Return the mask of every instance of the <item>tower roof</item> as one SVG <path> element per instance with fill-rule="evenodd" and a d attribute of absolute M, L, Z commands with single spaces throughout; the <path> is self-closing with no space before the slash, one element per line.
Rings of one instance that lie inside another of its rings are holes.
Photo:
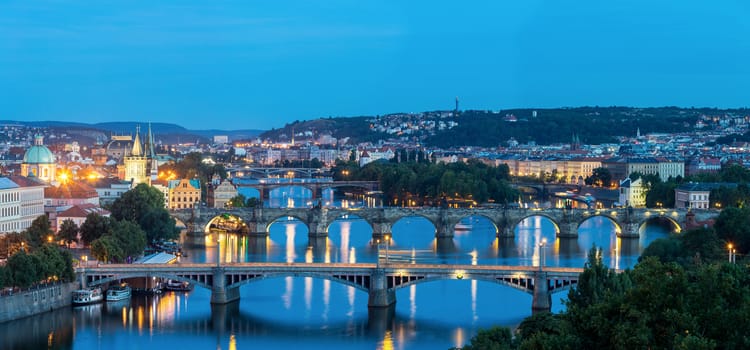
<path fill-rule="evenodd" d="M 137 130 L 133 144 L 133 147 L 131 153 L 132 156 L 142 156 L 143 154 L 139 134 L 139 128 L 138 126 Z"/>

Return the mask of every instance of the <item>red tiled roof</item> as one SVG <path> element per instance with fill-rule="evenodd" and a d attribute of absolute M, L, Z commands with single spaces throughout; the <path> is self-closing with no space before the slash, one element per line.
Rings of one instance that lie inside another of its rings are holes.
<path fill-rule="evenodd" d="M 110 212 L 104 209 L 93 204 L 88 203 L 88 204 L 75 205 L 66 210 L 61 212 L 57 214 L 57 217 L 68 217 L 85 218 L 88 214 L 92 213 L 96 213 L 103 216 L 109 216 Z"/>
<path fill-rule="evenodd" d="M 49 187 L 45 188 L 45 198 L 91 198 L 98 197 L 98 194 L 95 189 L 81 182 L 70 181 L 62 184 L 57 187 Z"/>

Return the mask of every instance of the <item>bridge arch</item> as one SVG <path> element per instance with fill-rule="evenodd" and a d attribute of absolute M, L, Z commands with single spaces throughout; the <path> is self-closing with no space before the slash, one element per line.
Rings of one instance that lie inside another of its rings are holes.
<path fill-rule="evenodd" d="M 309 223 L 307 219 L 302 217 L 302 216 L 295 213 L 286 213 L 282 215 L 276 215 L 269 217 L 264 229 L 265 233 L 270 234 L 270 229 L 273 224 L 284 221 L 285 220 L 281 220 L 285 218 L 288 220 L 288 218 L 292 218 L 299 221 L 306 226 L 309 232 L 311 228 Z"/>
<path fill-rule="evenodd" d="M 198 274 L 192 274 L 197 278 L 191 278 L 173 274 L 157 272 L 148 273 L 142 272 L 131 272 L 127 273 L 123 273 L 111 275 L 105 278 L 87 280 L 86 285 L 89 286 L 97 286 L 104 285 L 124 279 L 137 278 L 158 278 L 176 280 L 190 283 L 201 287 L 210 290 L 212 289 L 211 283 L 212 279 L 212 275 Z M 203 280 L 197 276 L 204 276 Z"/>
<path fill-rule="evenodd" d="M 205 225 L 204 230 L 205 233 L 210 233 L 211 229 L 225 230 L 225 231 L 229 232 L 245 234 L 249 233 L 249 229 L 247 224 L 245 220 L 241 217 L 235 214 L 229 213 L 224 213 L 217 215 L 210 219 L 208 221 Z"/>
<path fill-rule="evenodd" d="M 400 222 L 404 220 L 408 220 L 411 218 L 416 218 L 420 220 L 425 220 L 431 224 L 433 228 L 433 236 L 437 235 L 440 225 L 437 219 L 421 213 L 415 212 L 411 212 L 400 213 L 389 217 L 390 224 L 392 229 Z"/>
<path fill-rule="evenodd" d="M 432 275 L 421 278 L 405 278 L 408 276 L 393 276 L 397 281 L 400 277 L 405 281 L 402 283 L 391 283 L 394 290 L 408 287 L 413 285 L 443 280 L 474 280 L 503 285 L 533 295 L 535 286 L 533 280 L 533 276 L 520 275 L 498 276 L 494 277 L 486 276 L 476 276 L 469 274 L 463 274 L 459 273 L 452 275 Z M 545 280 L 548 284 L 549 292 L 555 293 L 568 290 L 577 284 L 577 280 L 555 281 L 551 283 Z"/>
<path fill-rule="evenodd" d="M 677 234 L 681 233 L 683 229 L 682 227 L 674 218 L 667 215 L 651 215 L 646 217 L 640 222 L 639 222 L 637 227 L 638 231 L 643 227 L 649 224 L 654 223 L 665 225 L 670 227 L 670 233 Z"/>
<path fill-rule="evenodd" d="M 368 225 L 373 233 L 375 229 L 375 226 L 371 220 L 366 217 L 359 215 L 355 213 L 342 213 L 335 216 L 329 217 L 326 228 L 325 229 L 327 234 L 331 226 L 335 223 L 341 223 L 342 221 L 351 219 L 355 220 L 359 220 L 363 221 Z"/>
<path fill-rule="evenodd" d="M 555 234 L 560 234 L 562 231 L 560 224 L 555 218 L 540 211 L 520 216 L 510 228 L 512 233 L 519 227 L 520 223 L 529 218 L 535 217 L 539 217 L 544 218 L 550 221 L 556 231 Z"/>
<path fill-rule="evenodd" d="M 450 223 L 451 228 L 455 230 L 457 225 L 464 219 L 477 218 L 488 221 L 494 229 L 495 236 L 500 232 L 499 230 L 501 229 L 495 219 L 483 213 L 471 213 L 470 215 L 466 215 L 458 217 L 456 221 Z"/>
<path fill-rule="evenodd" d="M 264 280 L 276 278 L 291 277 L 308 277 L 317 279 L 326 280 L 350 286 L 368 293 L 370 284 L 370 275 L 332 275 L 323 273 L 305 272 L 292 273 L 290 272 L 273 272 L 271 273 L 266 273 L 250 278 L 233 283 L 228 285 L 227 288 L 237 288 L 247 284 Z M 360 277 L 359 279 L 355 277 Z"/>
<path fill-rule="evenodd" d="M 615 217 L 606 213 L 598 212 L 591 215 L 585 217 L 577 223 L 576 230 L 577 230 L 586 222 L 593 218 L 598 217 L 604 218 L 613 224 L 615 228 L 615 234 L 619 234 L 623 232 L 623 228 L 618 219 Z"/>

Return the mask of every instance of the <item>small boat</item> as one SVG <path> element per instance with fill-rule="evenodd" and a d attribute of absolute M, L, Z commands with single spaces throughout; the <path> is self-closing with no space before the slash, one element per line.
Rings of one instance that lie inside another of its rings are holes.
<path fill-rule="evenodd" d="M 457 231 L 469 231 L 473 229 L 473 226 L 474 225 L 470 224 L 459 223 L 455 225 L 454 230 Z"/>
<path fill-rule="evenodd" d="M 125 284 L 113 287 L 107 290 L 106 299 L 108 302 L 112 301 L 116 301 L 128 299 L 131 297 L 131 288 Z"/>
<path fill-rule="evenodd" d="M 193 289 L 193 285 L 188 282 L 184 281 L 172 280 L 168 280 L 165 286 L 165 289 L 172 291 L 190 291 Z"/>
<path fill-rule="evenodd" d="M 100 287 L 97 287 L 92 289 L 85 289 L 77 290 L 73 292 L 73 297 L 72 301 L 73 305 L 86 305 L 91 304 L 98 303 L 104 300 L 104 296 Z"/>

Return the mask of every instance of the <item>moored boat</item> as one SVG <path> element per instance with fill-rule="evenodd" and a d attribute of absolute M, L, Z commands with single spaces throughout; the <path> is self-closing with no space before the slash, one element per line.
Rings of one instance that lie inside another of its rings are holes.
<path fill-rule="evenodd" d="M 184 281 L 172 280 L 168 280 L 165 286 L 165 289 L 172 291 L 189 291 L 193 289 L 193 285 L 188 282 Z"/>
<path fill-rule="evenodd" d="M 457 231 L 469 231 L 473 229 L 473 226 L 474 225 L 470 224 L 459 223 L 455 225 L 454 230 Z"/>
<path fill-rule="evenodd" d="M 83 289 L 77 290 L 73 292 L 72 301 L 73 305 L 86 305 L 91 304 L 98 303 L 104 300 L 104 296 L 101 288 L 97 287 L 92 289 Z"/>
<path fill-rule="evenodd" d="M 107 290 L 106 297 L 106 301 L 116 301 L 128 299 L 131 297 L 131 288 L 126 285 L 118 285 L 120 286 L 115 286 Z"/>

